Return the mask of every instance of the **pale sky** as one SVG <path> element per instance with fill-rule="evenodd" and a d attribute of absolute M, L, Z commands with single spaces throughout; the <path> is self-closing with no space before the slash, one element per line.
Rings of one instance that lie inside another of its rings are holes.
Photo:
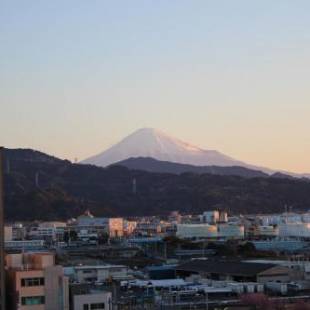
<path fill-rule="evenodd" d="M 30 147 L 64 158 L 81 160 L 103 150 L 140 127 L 153 127 L 186 141 L 207 149 L 216 149 L 235 158 L 252 164 L 298 172 L 310 172 L 310 0 L 272 0 L 242 1 L 172 0 L 90 1 L 80 0 L 26 1 L 2 0 L 0 4 L 0 144 L 9 147 Z"/>

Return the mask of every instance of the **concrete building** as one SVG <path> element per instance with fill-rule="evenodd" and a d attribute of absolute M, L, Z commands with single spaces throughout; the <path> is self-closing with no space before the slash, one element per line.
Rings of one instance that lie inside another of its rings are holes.
<path fill-rule="evenodd" d="M 177 230 L 176 235 L 181 238 L 187 239 L 194 238 L 217 238 L 217 226 L 213 225 L 205 224 L 178 224 L 177 226 Z"/>
<path fill-rule="evenodd" d="M 27 234 L 30 239 L 39 240 L 55 241 L 57 240 L 59 241 L 63 239 L 63 237 L 66 227 L 66 223 L 62 222 L 58 222 L 52 221 L 54 222 L 44 222 L 40 223 L 36 226 L 31 227 Z"/>
<path fill-rule="evenodd" d="M 239 225 L 235 224 L 226 223 L 224 224 L 218 224 L 218 238 L 231 239 L 244 239 L 245 233 L 245 229 L 243 225 Z"/>
<path fill-rule="evenodd" d="M 124 228 L 123 226 L 124 234 L 125 236 L 129 236 L 133 234 L 135 231 L 137 226 L 137 222 L 135 221 L 124 220 L 123 224 Z"/>
<path fill-rule="evenodd" d="M 207 211 L 203 212 L 203 213 L 200 217 L 200 221 L 203 223 L 214 224 L 218 223 L 220 219 L 220 212 L 216 210 L 214 211 Z"/>
<path fill-rule="evenodd" d="M 180 265 L 176 269 L 176 273 L 181 277 L 187 277 L 196 274 L 206 279 L 243 282 L 256 282 L 263 283 L 273 281 L 286 283 L 290 281 L 291 277 L 291 273 L 289 268 L 284 266 L 279 266 L 275 264 L 265 263 L 267 264 L 233 261 L 222 261 L 200 260 L 197 260 Z"/>
<path fill-rule="evenodd" d="M 170 213 L 168 217 L 168 221 L 174 224 L 180 224 L 182 220 L 182 218 L 181 214 L 177 211 L 174 211 Z"/>
<path fill-rule="evenodd" d="M 14 223 L 12 227 L 13 240 L 24 240 L 26 236 L 26 228 L 22 225 L 24 224 L 18 223 Z"/>
<path fill-rule="evenodd" d="M 291 223 L 281 224 L 278 226 L 279 230 L 279 237 L 289 237 L 306 238 L 310 238 L 310 223 L 304 223 L 298 222 L 296 223 Z"/>
<path fill-rule="evenodd" d="M 4 226 L 4 239 L 5 243 L 7 241 L 12 241 L 13 239 L 13 227 L 11 226 Z"/>
<path fill-rule="evenodd" d="M 91 310 L 95 309 L 100 310 L 112 310 L 112 293 L 105 290 L 98 286 L 94 286 L 79 284 L 71 284 L 70 287 L 70 310 Z"/>
<path fill-rule="evenodd" d="M 257 263 L 268 264 L 276 264 L 276 265 L 284 267 L 289 268 L 290 272 L 290 279 L 293 281 L 309 281 L 310 279 L 310 261 L 298 260 L 298 258 L 295 260 L 267 260 L 269 259 L 246 260 L 245 262 Z"/>
<path fill-rule="evenodd" d="M 5 247 L 6 249 L 15 250 L 43 250 L 44 248 L 45 243 L 44 240 L 14 240 L 10 241 L 6 241 L 5 243 Z"/>
<path fill-rule="evenodd" d="M 28 310 L 32 309 L 37 310 L 69 310 L 68 279 L 64 275 L 62 266 L 55 265 L 54 259 L 54 255 L 50 253 L 20 253 L 18 254 L 8 254 L 6 257 L 7 281 L 8 295 L 8 309 L 13 310 Z"/>
<path fill-rule="evenodd" d="M 128 267 L 121 265 L 97 265 L 93 266 L 79 266 L 73 267 L 74 272 L 73 279 L 79 283 L 85 283 L 104 282 L 108 280 L 125 280 L 131 278 L 128 274 Z"/>
<path fill-rule="evenodd" d="M 257 234 L 255 234 L 259 237 L 277 237 L 279 234 L 279 229 L 277 225 L 265 225 L 267 226 L 260 225 L 262 226 L 257 226 L 257 231 L 256 229 Z"/>
<path fill-rule="evenodd" d="M 138 221 L 137 224 L 135 231 L 135 234 L 142 236 L 153 236 L 162 233 L 162 227 L 160 221 L 144 220 L 140 221 Z"/>
<path fill-rule="evenodd" d="M 257 240 L 251 241 L 254 245 L 257 250 L 262 251 L 275 251 L 291 253 L 303 251 L 307 250 L 308 244 L 308 242 L 303 240 L 277 239 L 273 239 L 269 240 Z"/>
<path fill-rule="evenodd" d="M 79 216 L 73 226 L 77 232 L 80 230 L 90 230 L 94 231 L 95 228 L 98 234 L 99 234 L 103 232 L 108 234 L 111 237 L 122 237 L 124 233 L 124 229 L 123 218 L 107 218 L 95 217 L 88 211 L 86 211 L 83 215 Z"/>

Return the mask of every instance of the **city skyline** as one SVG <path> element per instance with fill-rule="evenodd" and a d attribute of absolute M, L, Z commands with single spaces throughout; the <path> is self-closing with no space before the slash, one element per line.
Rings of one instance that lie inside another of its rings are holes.
<path fill-rule="evenodd" d="M 310 38 L 309 2 L 263 1 L 252 3 L 241 1 L 214 3 L 210 1 L 171 1 L 118 3 L 95 1 L 90 4 L 82 1 L 66 2 L 19 3 L 18 11 L 15 2 L 5 1 L 1 4 L 0 17 L 3 22 L 0 31 L 2 46 L 0 53 L 1 110 L 0 121 L 0 144 L 10 148 L 29 147 L 63 158 L 82 160 L 106 149 L 137 129 L 143 127 L 153 127 L 205 149 L 215 149 L 240 160 L 266 167 L 296 172 L 310 172 L 310 163 L 308 159 L 310 153 L 309 122 L 310 111 L 308 82 Z"/>

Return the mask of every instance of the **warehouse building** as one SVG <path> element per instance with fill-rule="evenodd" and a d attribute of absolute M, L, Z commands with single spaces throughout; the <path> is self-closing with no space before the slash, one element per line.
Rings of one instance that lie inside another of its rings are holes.
<path fill-rule="evenodd" d="M 188 262 L 178 266 L 176 269 L 177 276 L 186 277 L 197 274 L 204 278 L 216 280 L 234 281 L 243 282 L 256 282 L 263 283 L 271 281 L 286 282 L 290 282 L 290 270 L 289 268 L 268 263 L 264 264 L 260 263 L 255 263 L 235 261 L 222 261 L 200 260 L 196 260 L 194 261 Z"/>

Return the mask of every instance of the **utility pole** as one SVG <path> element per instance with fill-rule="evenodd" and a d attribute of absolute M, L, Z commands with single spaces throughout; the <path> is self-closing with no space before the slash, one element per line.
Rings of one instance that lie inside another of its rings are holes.
<path fill-rule="evenodd" d="M 4 148 L 0 146 L 0 295 L 0 310 L 6 310 L 6 303 L 5 296 L 6 298 L 5 285 L 5 278 L 4 257 L 4 204 L 4 177 L 3 179 L 4 169 L 3 165 L 4 163 Z"/>

